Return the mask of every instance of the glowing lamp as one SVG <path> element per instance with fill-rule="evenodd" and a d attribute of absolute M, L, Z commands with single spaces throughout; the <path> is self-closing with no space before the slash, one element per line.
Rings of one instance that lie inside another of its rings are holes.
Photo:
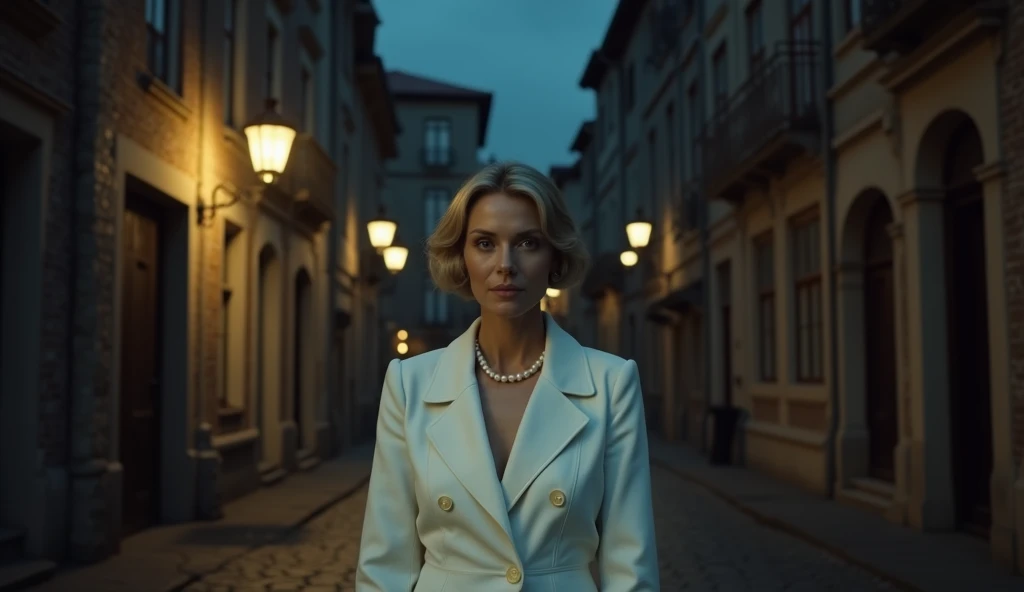
<path fill-rule="evenodd" d="M 638 255 L 635 251 L 629 250 L 625 250 L 620 255 L 620 260 L 623 265 L 627 267 L 631 267 L 637 264 L 639 259 Z"/>
<path fill-rule="evenodd" d="M 285 120 L 275 109 L 276 101 L 268 98 L 265 110 L 246 125 L 244 131 L 247 138 L 252 165 L 257 176 L 265 183 L 270 184 L 284 172 L 296 137 L 296 129 Z"/>

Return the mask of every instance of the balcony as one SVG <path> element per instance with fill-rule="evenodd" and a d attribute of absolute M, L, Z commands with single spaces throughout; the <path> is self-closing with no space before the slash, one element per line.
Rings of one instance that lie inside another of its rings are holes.
<path fill-rule="evenodd" d="M 421 164 L 425 169 L 430 170 L 445 171 L 453 167 L 455 163 L 455 151 L 450 147 L 425 147 L 420 149 L 420 158 Z"/>
<path fill-rule="evenodd" d="M 334 217 L 334 186 L 336 171 L 336 166 L 330 157 L 314 138 L 308 134 L 299 134 L 295 139 L 289 161 L 280 183 L 283 189 L 292 195 L 295 201 L 294 212 L 297 219 L 317 231 L 323 223 L 332 221 Z"/>
<path fill-rule="evenodd" d="M 702 172 L 704 187 L 709 197 L 719 197 L 732 202 L 739 201 L 751 187 L 764 188 L 771 178 L 781 176 L 790 162 L 801 154 L 816 153 L 820 144 L 821 113 L 818 103 L 821 93 L 817 66 L 819 46 L 812 42 L 794 43 L 778 44 L 772 57 L 750 74 L 749 78 L 719 109 L 701 134 Z"/>
<path fill-rule="evenodd" d="M 994 0 L 862 0 L 862 18 L 863 48 L 881 54 L 894 53 L 906 53 L 921 44 L 925 39 L 939 30 L 941 26 L 969 12 L 975 17 L 993 16 L 999 17 L 1005 1 Z"/>

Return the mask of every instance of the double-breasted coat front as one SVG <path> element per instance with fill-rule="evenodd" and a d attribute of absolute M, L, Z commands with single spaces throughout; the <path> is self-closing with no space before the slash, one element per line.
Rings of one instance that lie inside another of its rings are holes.
<path fill-rule="evenodd" d="M 587 592 L 597 590 L 589 565 L 596 560 L 602 590 L 614 592 L 659 590 L 659 577 L 652 509 L 648 447 L 642 399 L 636 362 L 581 346 L 546 314 L 547 339 L 544 363 L 515 438 L 503 478 L 498 479 L 483 417 L 475 370 L 474 342 L 479 320 L 446 348 L 389 363 L 382 393 L 375 449 L 356 577 L 357 591 L 473 591 L 506 590 Z"/>

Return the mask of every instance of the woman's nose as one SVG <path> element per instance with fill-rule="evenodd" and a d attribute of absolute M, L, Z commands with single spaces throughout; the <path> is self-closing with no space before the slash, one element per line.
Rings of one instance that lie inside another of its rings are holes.
<path fill-rule="evenodd" d="M 500 270 L 506 273 L 513 273 L 515 268 L 514 253 L 512 247 L 503 247 L 500 251 L 500 261 L 499 259 Z"/>

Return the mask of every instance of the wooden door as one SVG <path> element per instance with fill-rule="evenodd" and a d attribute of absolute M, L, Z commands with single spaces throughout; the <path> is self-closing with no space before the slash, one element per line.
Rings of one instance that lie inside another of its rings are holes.
<path fill-rule="evenodd" d="M 158 218 L 149 209 L 133 203 L 124 212 L 122 239 L 121 361 L 120 378 L 120 455 L 123 468 L 123 535 L 133 533 L 154 523 L 157 517 L 160 469 L 159 458 L 160 428 L 159 408 L 160 280 L 160 232 Z"/>
<path fill-rule="evenodd" d="M 887 228 L 892 219 L 887 202 L 880 198 L 869 214 L 865 230 L 864 325 L 864 350 L 866 369 L 866 411 L 869 434 L 869 475 L 891 483 L 894 479 L 894 451 L 898 438 L 896 360 L 892 244 Z"/>
<path fill-rule="evenodd" d="M 983 203 L 978 192 L 961 197 L 952 196 L 947 207 L 947 280 L 949 331 L 949 360 L 952 430 L 951 439 L 958 520 L 965 531 L 987 537 L 990 522 L 989 480 L 993 465 L 992 446 L 986 276 L 985 267 Z"/>

